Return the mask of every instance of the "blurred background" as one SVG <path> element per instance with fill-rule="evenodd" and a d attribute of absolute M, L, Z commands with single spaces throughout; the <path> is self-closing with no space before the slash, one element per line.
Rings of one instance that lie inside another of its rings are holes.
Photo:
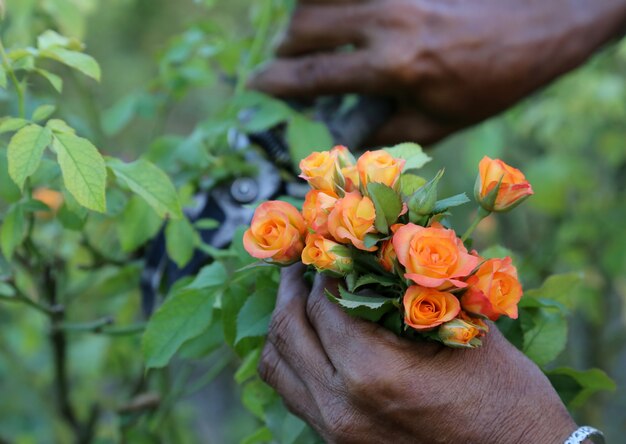
<path fill-rule="evenodd" d="M 434 160 L 425 167 L 425 178 L 446 167 L 445 196 L 472 189 L 479 159 L 485 154 L 500 157 L 524 171 L 537 194 L 513 214 L 488 219 L 479 226 L 476 242 L 480 249 L 497 243 L 514 251 L 525 288 L 536 288 L 550 274 L 572 272 L 581 276 L 581 284 L 568 289 L 576 307 L 571 318 L 567 348 L 550 367 L 569 366 L 582 370 L 598 366 L 617 382 L 617 391 L 595 395 L 572 409 L 580 424 L 591 424 L 607 432 L 607 442 L 621 442 L 626 432 L 626 84 L 626 41 L 614 43 L 583 66 L 506 113 L 452 137 L 428 150 Z M 223 125 L 230 125 L 223 111 L 249 71 L 271 55 L 272 40 L 288 16 L 290 1 L 251 2 L 240 0 L 7 0 L 0 35 L 6 49 L 33 46 L 39 34 L 49 28 L 85 42 L 86 51 L 102 65 L 101 84 L 68 71 L 58 71 L 67 82 L 61 95 L 44 86 L 45 79 L 33 79 L 27 105 L 32 110 L 40 103 L 56 102 L 59 114 L 104 152 L 130 160 L 144 153 L 167 171 L 181 188 L 190 180 L 185 168 L 168 161 L 168 152 L 187 153 L 189 163 L 196 163 L 197 147 L 225 144 Z M 236 443 L 258 428 L 258 420 L 244 409 L 233 375 L 239 361 L 228 349 L 208 355 L 191 351 L 168 367 L 144 379 L 139 335 L 115 336 L 80 331 L 69 335 L 69 357 L 73 401 L 82 416 L 97 398 L 100 410 L 95 442 Z M 71 436 L 51 401 L 53 372 L 44 317 L 17 305 L 4 304 L 0 306 L 0 442 L 31 443 L 72 442 Z M 72 310 L 83 320 L 110 314 L 119 319 L 136 319 L 139 313 L 138 274 L 140 263 L 130 262 L 120 271 L 103 270 L 95 280 L 77 290 Z M 0 92 L 2 116 L 15 109 L 15 102 L 5 91 Z M 461 225 L 470 218 L 469 209 L 455 213 Z M 144 396 L 137 399 L 139 385 Z"/>

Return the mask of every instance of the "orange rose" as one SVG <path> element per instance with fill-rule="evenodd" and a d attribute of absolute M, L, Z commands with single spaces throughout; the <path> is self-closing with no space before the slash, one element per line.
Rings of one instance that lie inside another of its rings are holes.
<path fill-rule="evenodd" d="M 341 187 L 344 185 L 338 162 L 338 151 L 326 151 L 322 152 L 314 152 L 300 162 L 299 166 L 301 170 L 300 177 L 306 180 L 312 188 L 316 189 L 333 196 L 337 197 L 337 184 Z"/>
<path fill-rule="evenodd" d="M 364 244 L 364 239 L 367 234 L 376 232 L 374 225 L 376 215 L 373 203 L 368 197 L 364 197 L 358 192 L 346 193 L 344 198 L 338 200 L 335 205 L 328 218 L 328 230 L 335 240 L 341 243 L 352 243 L 356 248 L 367 251 L 376 251 L 377 247 L 366 248 Z"/>
<path fill-rule="evenodd" d="M 445 345 L 458 348 L 476 348 L 482 344 L 478 338 L 480 334 L 480 330 L 470 323 L 464 321 L 459 319 L 455 319 L 441 325 L 437 332 L 439 337 Z"/>
<path fill-rule="evenodd" d="M 457 318 L 466 322 L 476 327 L 480 331 L 479 336 L 482 336 L 489 331 L 489 327 L 483 318 L 473 316 L 462 309 Z"/>
<path fill-rule="evenodd" d="M 357 167 L 359 174 L 360 182 L 361 186 L 366 187 L 368 183 L 381 183 L 393 188 L 397 185 L 406 160 L 393 158 L 390 154 L 383 150 L 376 151 L 368 151 L 361 155 L 357 162 Z"/>
<path fill-rule="evenodd" d="M 438 291 L 432 288 L 428 288 L 415 285 L 408 288 L 404 296 L 403 301 L 405 316 L 404 320 L 407 325 L 417 330 L 424 330 L 431 329 L 451 320 L 460 312 L 460 305 L 458 299 L 450 293 Z"/>
<path fill-rule="evenodd" d="M 303 218 L 296 208 L 288 203 L 280 201 L 269 201 L 261 204 L 255 211 L 250 227 L 244 234 L 243 241 L 244 247 L 249 254 L 256 258 L 283 264 L 291 263 L 299 259 L 304 246 L 304 239 L 306 228 Z"/>
<path fill-rule="evenodd" d="M 341 173 L 343 177 L 345 182 L 344 189 L 347 192 L 358 191 L 360 183 L 359 178 L 359 174 L 356 165 L 350 165 L 341 169 Z"/>
<path fill-rule="evenodd" d="M 32 198 L 39 201 L 43 203 L 50 208 L 50 211 L 39 211 L 35 213 L 36 216 L 42 218 L 51 218 L 59 209 L 63 203 L 64 199 L 63 194 L 55 190 L 50 189 L 42 187 L 34 190 L 32 194 Z"/>
<path fill-rule="evenodd" d="M 331 150 L 331 154 L 336 154 L 338 163 L 341 168 L 349 167 L 354 165 L 356 161 L 354 157 L 350 151 L 347 147 L 341 145 L 337 145 Z"/>
<path fill-rule="evenodd" d="M 444 228 L 441 224 L 436 223 L 427 228 L 412 224 L 408 224 L 398 228 L 393 237 L 393 243 L 399 262 L 407 269 L 404 277 L 412 280 L 421 286 L 442 289 L 453 287 L 462 288 L 468 286 L 461 279 L 469 275 L 480 262 L 479 258 L 468 253 L 466 248 L 453 230 Z"/>
<path fill-rule="evenodd" d="M 393 247 L 393 243 L 391 238 L 383 243 L 378 255 L 378 260 L 381 265 L 385 270 L 389 272 L 393 272 L 395 260 L 398 258 Z"/>
<path fill-rule="evenodd" d="M 329 234 L 327 224 L 329 214 L 338 199 L 318 190 L 310 190 L 307 194 L 303 205 L 302 214 L 307 225 L 307 227 L 317 233 L 325 236 Z"/>
<path fill-rule="evenodd" d="M 465 311 L 479 315 L 485 316 L 494 321 L 498 319 L 502 314 L 514 319 L 518 318 L 518 310 L 517 305 L 522 297 L 522 287 L 518 280 L 516 268 L 512 264 L 510 256 L 503 259 L 492 259 L 485 261 L 467 281 L 469 287 L 460 299 Z"/>
<path fill-rule="evenodd" d="M 486 156 L 479 162 L 479 173 L 475 185 L 475 198 L 485 210 L 499 212 L 508 211 L 521 203 L 521 202 L 534 193 L 531 186 L 521 171 L 508 165 L 499 159 L 492 159 Z M 498 185 L 500 182 L 500 187 L 496 195 L 490 194 Z"/>
<path fill-rule="evenodd" d="M 344 276 L 352 271 L 353 267 L 353 261 L 348 248 L 331 240 L 325 238 L 318 234 L 311 234 L 307 237 L 305 249 L 302 252 L 302 262 L 307 265 L 313 265 L 319 271 L 329 271 L 338 275 Z"/>

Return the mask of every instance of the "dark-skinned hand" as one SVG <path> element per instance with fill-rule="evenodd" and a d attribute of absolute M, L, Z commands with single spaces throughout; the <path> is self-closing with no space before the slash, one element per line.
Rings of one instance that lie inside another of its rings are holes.
<path fill-rule="evenodd" d="M 537 367 L 505 339 L 493 325 L 481 348 L 470 350 L 451 349 L 435 343 L 421 343 L 405 340 L 373 323 L 350 317 L 325 297 L 324 287 L 336 293 L 338 281 L 317 275 L 312 291 L 302 280 L 303 266 L 299 264 L 283 270 L 276 307 L 259 367 L 260 376 L 280 394 L 291 411 L 306 421 L 329 443 L 483 443 L 561 443 L 577 428 L 547 379 Z"/>
<path fill-rule="evenodd" d="M 369 140 L 369 145 L 386 144 L 410 140 L 428 144 L 451 133 L 502 111 L 561 74 L 579 65 L 599 47 L 622 31 L 626 15 L 626 0 L 616 0 L 300 0 L 285 35 L 277 49 L 277 58 L 251 80 L 250 86 L 280 97 L 307 97 L 352 93 L 392 97 L 398 104 L 397 113 Z"/>

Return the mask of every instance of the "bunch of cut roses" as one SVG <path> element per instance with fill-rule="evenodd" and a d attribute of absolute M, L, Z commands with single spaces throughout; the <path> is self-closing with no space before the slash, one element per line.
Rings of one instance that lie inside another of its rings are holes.
<path fill-rule="evenodd" d="M 265 201 L 256 210 L 249 229 L 244 234 L 244 246 L 250 255 L 269 263 L 282 266 L 301 261 L 318 272 L 342 278 L 338 296 L 327 291 L 327 296 L 350 314 L 382 324 L 401 335 L 412 338 L 427 337 L 453 347 L 475 348 L 481 344 L 480 338 L 488 332 L 487 319 L 496 320 L 502 315 L 517 319 L 517 306 L 523 292 L 511 257 L 484 259 L 476 250 L 468 250 L 469 236 L 481 220 L 493 212 L 509 211 L 534 193 L 523 173 L 499 160 L 485 157 L 480 162 L 474 193 L 479 206 L 475 220 L 461 237 L 445 223 L 450 209 L 470 201 L 464 193 L 438 201 L 437 189 L 443 170 L 428 182 L 416 174 L 414 158 L 418 155 L 424 156 L 419 146 L 405 144 L 394 148 L 366 152 L 356 159 L 346 147 L 338 146 L 329 151 L 313 153 L 300 162 L 301 176 L 312 188 L 307 194 L 301 211 L 285 201 Z"/>

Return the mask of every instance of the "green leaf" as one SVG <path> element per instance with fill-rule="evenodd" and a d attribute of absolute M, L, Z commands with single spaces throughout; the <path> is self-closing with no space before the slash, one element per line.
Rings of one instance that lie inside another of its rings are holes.
<path fill-rule="evenodd" d="M 7 152 L 9 173 L 11 177 L 18 187 L 23 190 L 24 183 L 37 169 L 40 163 L 44 150 L 52 142 L 52 133 L 48 128 L 44 128 L 38 125 L 30 125 L 23 128 L 12 137 L 9 143 Z"/>
<path fill-rule="evenodd" d="M 257 374 L 257 366 L 259 362 L 262 350 L 262 348 L 260 347 L 255 349 L 246 355 L 234 376 L 235 381 L 239 384 L 241 384 Z"/>
<path fill-rule="evenodd" d="M 338 298 L 325 288 L 325 292 L 329 300 L 337 304 L 343 308 L 345 312 L 353 316 L 375 322 L 379 320 L 383 315 L 391 311 L 395 308 L 392 298 L 363 296 L 358 295 L 347 292 L 344 288 L 340 286 L 339 290 L 341 298 Z"/>
<path fill-rule="evenodd" d="M 257 281 L 256 290 L 247 300 L 238 314 L 237 319 L 237 332 L 235 344 L 245 338 L 252 337 L 266 336 L 273 309 L 274 309 L 277 290 L 277 284 L 271 279 L 271 275 L 268 276 L 264 276 Z"/>
<path fill-rule="evenodd" d="M 202 268 L 193 281 L 188 287 L 192 289 L 204 289 L 221 286 L 225 284 L 228 278 L 228 274 L 224 266 L 221 262 L 213 262 L 213 263 Z"/>
<path fill-rule="evenodd" d="M 333 145 L 333 140 L 326 126 L 322 123 L 313 121 L 301 115 L 294 115 L 288 124 L 286 137 L 292 161 L 295 167 L 298 168 L 299 162 L 314 151 L 321 151 L 330 149 Z"/>
<path fill-rule="evenodd" d="M 513 252 L 507 248 L 500 245 L 494 245 L 486 249 L 481 252 L 481 256 L 487 259 L 496 258 L 504 258 L 508 256 L 514 258 Z"/>
<path fill-rule="evenodd" d="M 8 172 L 8 160 L 6 156 L 6 150 L 0 150 L 0 196 L 4 201 L 8 203 L 12 203 L 18 201 L 22 196 L 21 192 L 15 183 L 11 178 Z"/>
<path fill-rule="evenodd" d="M 400 177 L 400 191 L 402 195 L 406 196 L 410 196 L 421 187 L 426 184 L 427 180 L 423 177 L 412 174 L 402 174 Z"/>
<path fill-rule="evenodd" d="M 200 334 L 211 322 L 215 300 L 216 292 L 208 292 L 204 290 L 182 288 L 170 295 L 165 302 L 154 314 L 148 323 L 142 341 L 142 349 L 147 368 L 157 368 L 164 367 L 184 342 Z"/>
<path fill-rule="evenodd" d="M 374 246 L 380 239 L 379 235 L 371 234 L 372 233 L 368 234 L 364 237 L 364 245 L 366 248 L 370 248 Z"/>
<path fill-rule="evenodd" d="M 546 374 L 564 402 L 571 408 L 577 408 L 583 406 L 590 396 L 599 391 L 615 391 L 617 387 L 614 381 L 603 371 L 599 369 L 592 369 L 584 371 L 580 371 L 570 368 L 562 367 L 546 372 Z"/>
<path fill-rule="evenodd" d="M 159 231 L 162 225 L 162 220 L 144 200 L 137 196 L 132 196 L 118 219 L 116 227 L 119 240 L 123 251 L 128 252 L 134 251 L 156 235 Z"/>
<path fill-rule="evenodd" d="M 240 444 L 252 444 L 267 443 L 272 442 L 273 436 L 270 430 L 267 426 L 263 426 L 241 440 Z"/>
<path fill-rule="evenodd" d="M 59 47 L 51 47 L 40 52 L 41 57 L 52 59 L 62 63 L 81 72 L 87 76 L 99 81 L 100 81 L 101 73 L 99 65 L 94 58 L 86 54 L 79 52 L 66 49 Z"/>
<path fill-rule="evenodd" d="M 529 298 L 540 298 L 549 299 L 557 302 L 571 310 L 576 306 L 580 298 L 579 288 L 584 281 L 584 275 L 581 273 L 575 272 L 553 275 L 546 279 L 540 288 L 525 291 L 525 297 Z"/>
<path fill-rule="evenodd" d="M 86 139 L 68 133 L 54 135 L 53 146 L 56 152 L 66 188 L 80 204 L 87 208 L 100 212 L 106 212 L 105 188 L 106 180 L 106 168 L 103 158 L 93 144 Z"/>
<path fill-rule="evenodd" d="M 56 106 L 52 105 L 41 105 L 33 112 L 32 116 L 32 120 L 36 122 L 42 121 L 50 117 L 56 110 Z"/>
<path fill-rule="evenodd" d="M 117 159 L 109 159 L 107 162 L 108 166 L 112 169 L 117 177 L 123 180 L 130 189 L 145 200 L 157 213 L 161 217 L 182 218 L 182 213 L 180 204 L 176 190 L 169 178 L 162 170 L 152 163 L 144 159 L 140 159 L 130 163 L 125 163 Z"/>
<path fill-rule="evenodd" d="M 567 339 L 567 322 L 565 317 L 561 311 L 557 309 L 543 308 L 534 308 L 528 309 L 520 310 L 520 320 L 523 333 L 523 352 L 538 365 L 542 366 L 552 361 L 562 352 L 565 347 Z"/>
<path fill-rule="evenodd" d="M 389 187 L 383 184 L 377 183 L 369 183 L 367 186 L 369 196 L 374 204 L 376 213 L 375 227 L 380 233 L 388 234 L 390 226 L 396 222 L 402 209 L 402 202 L 399 194 Z"/>
<path fill-rule="evenodd" d="M 59 47 L 66 48 L 72 44 L 72 40 L 52 30 L 47 30 L 37 37 L 37 48 L 40 50 L 45 50 L 55 46 Z"/>
<path fill-rule="evenodd" d="M 65 204 L 58 209 L 57 216 L 63 227 L 69 230 L 78 231 L 82 230 L 85 224 L 86 220 L 86 214 L 78 214 L 71 209 L 69 205 Z"/>
<path fill-rule="evenodd" d="M 61 93 L 63 89 L 63 82 L 62 78 L 55 74 L 43 69 L 36 69 L 35 72 L 47 80 L 53 87 L 58 93 Z"/>
<path fill-rule="evenodd" d="M 10 260 L 16 248 L 21 245 L 26 236 L 26 221 L 24 215 L 23 207 L 18 204 L 12 206 L 6 213 L 0 229 L 0 240 L 2 252 L 6 259 Z"/>
<path fill-rule="evenodd" d="M 388 287 L 394 286 L 398 284 L 397 279 L 395 278 L 371 274 L 360 276 L 357 280 L 353 287 L 352 292 L 363 286 L 372 284 L 376 284 Z"/>
<path fill-rule="evenodd" d="M 433 213 L 442 213 L 446 211 L 450 208 L 459 206 L 464 204 L 470 202 L 470 200 L 465 193 L 462 193 L 437 201 L 433 210 Z"/>
<path fill-rule="evenodd" d="M 421 168 L 432 159 L 424 153 L 422 147 L 419 145 L 414 143 L 406 142 L 407 143 L 402 143 L 389 148 L 384 149 L 395 158 L 404 159 L 406 162 L 403 171 L 407 171 Z"/>
<path fill-rule="evenodd" d="M 259 379 L 253 379 L 253 380 L 244 385 L 242 395 L 242 403 L 248 410 L 260 419 L 264 419 L 264 407 L 276 396 L 274 390 Z"/>
<path fill-rule="evenodd" d="M 46 127 L 50 129 L 53 133 L 58 134 L 68 134 L 75 135 L 75 130 L 71 127 L 64 121 L 59 119 L 51 119 L 46 123 Z"/>
<path fill-rule="evenodd" d="M 166 249 L 171 259 L 176 263 L 179 268 L 183 268 L 192 258 L 198 239 L 197 233 L 187 218 L 183 218 L 170 220 L 167 225 L 165 233 L 166 239 Z"/>
<path fill-rule="evenodd" d="M 139 99 L 142 97 L 138 94 L 130 94 L 123 97 L 123 98 L 110 108 L 104 111 L 102 115 L 102 128 L 106 135 L 111 136 L 117 134 L 128 125 L 135 115 L 139 104 Z"/>
<path fill-rule="evenodd" d="M 7 132 L 11 132 L 19 130 L 24 127 L 30 123 L 28 120 L 20 118 L 5 118 L 0 123 L 0 135 Z"/>

